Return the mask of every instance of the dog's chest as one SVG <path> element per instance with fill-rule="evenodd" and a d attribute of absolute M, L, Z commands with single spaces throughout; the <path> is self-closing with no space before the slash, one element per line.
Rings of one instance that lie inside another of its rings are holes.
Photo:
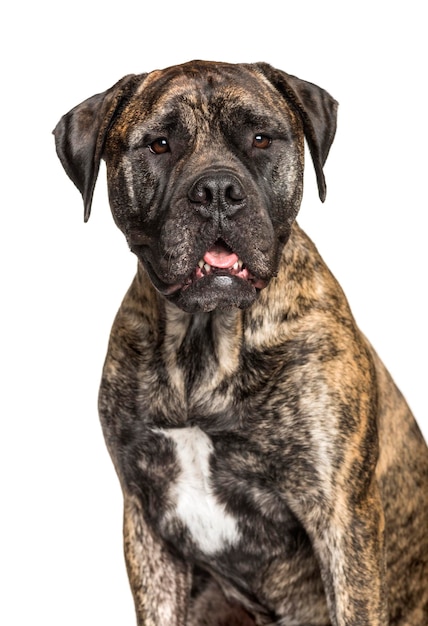
<path fill-rule="evenodd" d="M 225 505 L 220 498 L 211 467 L 211 462 L 213 455 L 213 445 L 210 437 L 198 427 L 163 429 L 162 434 L 173 442 L 178 470 L 176 477 L 170 486 L 168 495 L 170 505 L 164 519 L 164 526 L 169 527 L 178 520 L 183 526 L 188 536 L 198 551 L 206 555 L 212 555 L 234 546 L 239 541 L 240 535 L 236 518 L 227 511 Z"/>

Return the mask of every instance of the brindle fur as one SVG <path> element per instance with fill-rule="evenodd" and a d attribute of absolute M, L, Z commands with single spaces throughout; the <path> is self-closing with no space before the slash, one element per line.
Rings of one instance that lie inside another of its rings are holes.
<path fill-rule="evenodd" d="M 428 622 L 428 450 L 409 408 L 370 344 L 358 329 L 342 291 L 313 244 L 295 222 L 302 195 L 304 135 L 307 140 L 315 167 L 321 200 L 326 195 L 322 168 L 335 133 L 336 103 L 325 91 L 263 64 L 235 65 L 194 62 L 145 75 L 125 77 L 110 90 L 87 100 L 61 119 L 56 129 L 57 149 L 65 169 L 83 194 L 87 220 L 101 156 L 105 157 L 113 216 L 139 260 L 138 271 L 114 321 L 102 379 L 99 406 L 105 438 L 123 489 L 125 555 L 139 626 L 246 626 L 267 624 L 313 626 L 426 626 Z M 180 472 L 176 447 L 166 433 L 183 427 L 208 436 L 213 448 L 209 460 L 211 487 L 218 501 L 239 526 L 239 541 L 213 553 L 204 552 L 175 514 L 171 490 Z M 214 278 L 170 293 L 170 286 L 183 283 L 211 244 L 221 237 L 267 286 L 260 290 L 236 280 L 225 282 Z M 193 197 L 197 177 L 222 170 L 242 187 L 233 202 L 208 199 L 198 205 Z M 267 129 L 278 134 L 266 152 L 249 149 L 246 137 Z M 146 146 L 158 136 L 168 136 L 172 150 L 166 155 L 151 155 Z"/>

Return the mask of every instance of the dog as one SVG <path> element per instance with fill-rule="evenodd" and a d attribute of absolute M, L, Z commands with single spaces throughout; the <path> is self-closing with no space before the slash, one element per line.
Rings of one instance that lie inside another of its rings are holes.
<path fill-rule="evenodd" d="M 356 325 L 343 292 L 313 244 L 295 221 L 302 199 L 305 139 L 314 165 L 320 200 L 325 200 L 326 186 L 323 168 L 336 132 L 337 103 L 325 90 L 264 63 L 238 64 L 195 61 L 145 74 L 125 76 L 110 89 L 83 102 L 62 117 L 54 131 L 57 153 L 66 172 L 82 194 L 87 221 L 101 158 L 105 161 L 112 216 L 138 260 L 137 274 L 122 303 L 113 326 L 101 382 L 99 408 L 105 440 L 123 490 L 125 558 L 139 626 L 243 626 L 276 624 L 282 626 L 426 626 L 428 622 L 428 451 L 415 419 L 377 354 Z"/>

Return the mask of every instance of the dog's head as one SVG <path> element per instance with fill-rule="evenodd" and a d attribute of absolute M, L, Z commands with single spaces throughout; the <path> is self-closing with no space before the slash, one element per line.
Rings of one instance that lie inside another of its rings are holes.
<path fill-rule="evenodd" d="M 83 195 L 86 221 L 89 217 L 92 198 L 101 158 L 106 161 L 109 196 L 113 217 L 159 292 L 188 312 L 249 306 L 277 272 L 280 256 L 300 206 L 303 186 L 304 137 L 308 144 L 316 172 L 320 198 L 324 201 L 326 188 L 322 169 L 335 134 L 337 103 L 328 93 L 316 86 L 264 64 L 231 64 L 196 61 L 147 74 L 126 76 L 110 89 L 87 100 L 62 117 L 54 131 L 58 155 L 66 171 Z"/>

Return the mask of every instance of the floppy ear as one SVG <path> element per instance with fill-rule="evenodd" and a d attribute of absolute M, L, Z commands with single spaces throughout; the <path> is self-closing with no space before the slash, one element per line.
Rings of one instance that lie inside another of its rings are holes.
<path fill-rule="evenodd" d="M 55 139 L 57 153 L 66 172 L 82 194 L 84 203 L 84 215 L 85 223 L 89 219 L 93 194 L 107 133 L 120 106 L 133 90 L 136 84 L 142 78 L 135 75 L 128 75 L 116 83 L 113 87 L 82 102 L 61 118 L 53 132 Z"/>
<path fill-rule="evenodd" d="M 338 104 L 336 100 L 331 97 L 329 93 L 314 84 L 304 81 L 275 68 L 265 63 L 257 63 L 256 66 L 263 74 L 271 82 L 298 114 L 302 120 L 305 137 L 309 147 L 315 169 L 320 200 L 324 202 L 326 195 L 326 186 L 323 168 L 336 132 L 337 110 Z"/>

